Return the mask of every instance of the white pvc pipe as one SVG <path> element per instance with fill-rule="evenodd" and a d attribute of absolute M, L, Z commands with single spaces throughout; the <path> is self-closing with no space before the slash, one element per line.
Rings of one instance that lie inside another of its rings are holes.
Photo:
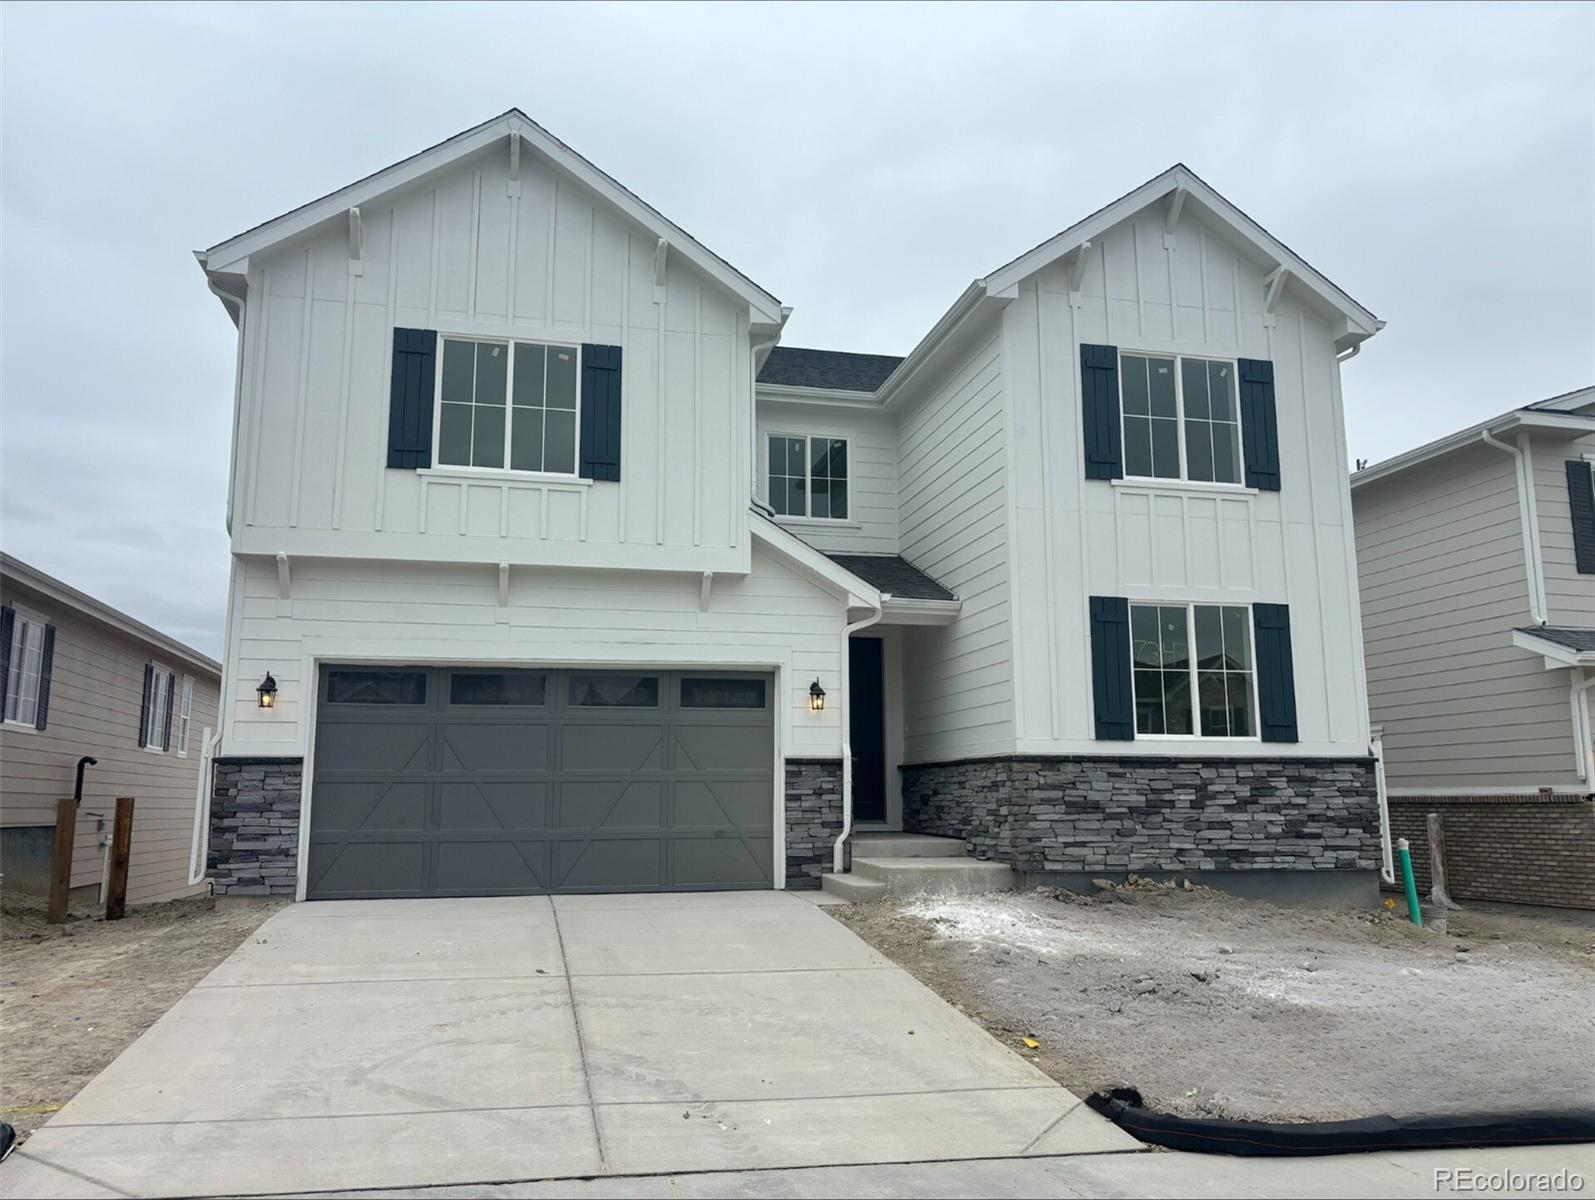
<path fill-rule="evenodd" d="M 190 869 L 188 881 L 190 886 L 196 886 L 204 881 L 208 851 L 208 824 L 211 775 L 215 749 L 220 737 L 219 729 L 213 733 L 210 727 L 205 727 L 202 733 L 199 756 L 199 778 L 197 786 L 195 815 L 192 836 Z"/>
<path fill-rule="evenodd" d="M 1395 884 L 1394 855 L 1392 844 L 1382 738 L 1383 726 L 1372 726 L 1370 733 L 1370 748 L 1374 758 L 1377 804 L 1380 823 L 1381 849 L 1381 877 L 1386 884 Z"/>
<path fill-rule="evenodd" d="M 856 633 L 876 623 L 882 618 L 885 604 L 890 598 L 889 594 L 881 593 L 879 605 L 870 616 L 845 626 L 841 640 L 840 687 L 843 703 L 841 718 L 843 805 L 843 826 L 833 846 L 833 873 L 844 873 L 846 840 L 851 836 L 853 807 L 850 723 L 850 639 Z"/>
<path fill-rule="evenodd" d="M 1480 432 L 1483 443 L 1512 455 L 1515 460 L 1521 522 L 1523 535 L 1531 620 L 1537 625 L 1546 625 L 1548 616 L 1539 541 L 1534 477 L 1528 457 L 1520 446 L 1497 439 L 1487 429 Z"/>

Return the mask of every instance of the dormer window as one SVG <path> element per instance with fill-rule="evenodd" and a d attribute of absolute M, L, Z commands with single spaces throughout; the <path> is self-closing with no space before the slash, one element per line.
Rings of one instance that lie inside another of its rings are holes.
<path fill-rule="evenodd" d="M 846 440 L 832 437 L 773 434 L 769 438 L 769 504 L 776 514 L 790 517 L 844 520 L 848 518 L 848 456 Z"/>

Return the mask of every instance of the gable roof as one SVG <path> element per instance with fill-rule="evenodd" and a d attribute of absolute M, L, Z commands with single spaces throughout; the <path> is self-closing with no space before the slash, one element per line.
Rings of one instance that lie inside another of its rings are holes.
<path fill-rule="evenodd" d="M 1520 428 L 1563 434 L 1571 438 L 1595 431 L 1595 384 L 1524 405 L 1452 434 L 1447 435 L 1352 474 L 1350 485 L 1353 490 L 1410 469 L 1479 441 L 1482 434 L 1488 432 L 1493 438 Z"/>
<path fill-rule="evenodd" d="M 785 318 L 777 298 L 535 122 L 517 107 L 366 177 L 194 254 L 209 276 L 245 275 L 250 256 L 324 225 L 348 219 L 348 210 L 377 201 L 499 141 L 519 138 L 657 236 L 701 270 L 749 303 L 757 324 L 779 327 Z"/>
<path fill-rule="evenodd" d="M 904 360 L 878 392 L 885 405 L 950 341 L 982 314 L 1011 300 L 1019 283 L 1150 206 L 1160 202 L 1179 203 L 1181 210 L 1200 214 L 1249 245 L 1286 274 L 1287 285 L 1304 289 L 1318 304 L 1342 318 L 1335 340 L 1338 350 L 1348 350 L 1380 331 L 1386 324 L 1184 165 L 1178 163 L 987 275 L 974 281 Z"/>
<path fill-rule="evenodd" d="M 756 380 L 761 384 L 868 393 L 874 393 L 902 361 L 902 356 L 880 355 L 777 346 L 772 348 Z"/>

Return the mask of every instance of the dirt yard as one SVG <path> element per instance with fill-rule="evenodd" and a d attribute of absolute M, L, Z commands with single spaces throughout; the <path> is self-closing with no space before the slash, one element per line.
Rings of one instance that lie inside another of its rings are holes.
<path fill-rule="evenodd" d="M 130 909 L 126 918 L 114 923 L 77 911 L 62 926 L 45 923 L 42 903 L 25 896 L 6 896 L 0 903 L 0 1118 L 24 1135 L 39 1127 L 200 979 L 254 932 L 275 907 L 264 905 L 217 909 L 207 896 Z"/>
<path fill-rule="evenodd" d="M 1589 1105 L 1595 1094 L 1595 930 L 1558 919 L 1466 912 L 1448 914 L 1447 928 L 1415 928 L 1399 912 L 1281 908 L 1212 891 L 1135 881 L 1086 897 L 1055 891 L 876 902 L 826 910 L 1078 1095 L 1123 1084 L 1139 1088 L 1149 1106 L 1186 1115 L 1266 1120 L 1330 1120 L 1371 1115 Z"/>

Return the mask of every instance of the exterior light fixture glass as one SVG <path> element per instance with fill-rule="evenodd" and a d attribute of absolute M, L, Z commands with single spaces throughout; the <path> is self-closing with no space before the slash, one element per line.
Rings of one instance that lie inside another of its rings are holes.
<path fill-rule="evenodd" d="M 259 707 L 263 709 L 274 709 L 275 698 L 278 688 L 277 683 L 272 675 L 268 672 L 262 682 L 256 688 L 259 698 Z"/>
<path fill-rule="evenodd" d="M 809 700 L 811 711 L 820 712 L 824 710 L 826 693 L 816 677 L 809 690 Z"/>

